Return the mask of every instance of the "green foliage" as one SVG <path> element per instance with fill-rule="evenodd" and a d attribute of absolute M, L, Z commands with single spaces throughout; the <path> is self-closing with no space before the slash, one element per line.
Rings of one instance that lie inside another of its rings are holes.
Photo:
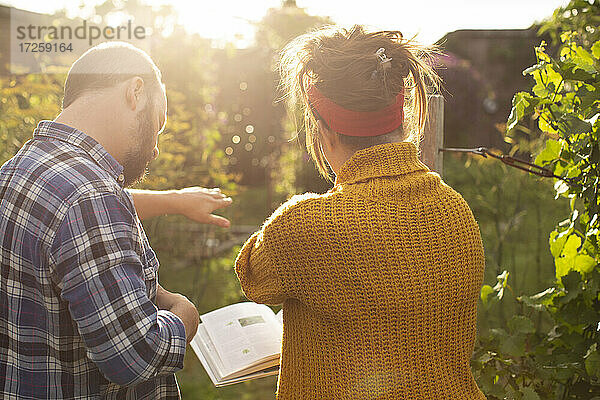
<path fill-rule="evenodd" d="M 481 336 L 473 364 L 478 381 L 490 399 L 514 398 L 573 399 L 600 399 L 600 356 L 597 346 L 600 336 L 600 274 L 599 219 L 600 205 L 598 194 L 600 173 L 600 41 L 590 42 L 591 31 L 583 29 L 588 33 L 564 32 L 559 35 L 561 43 L 556 58 L 550 55 L 544 43 L 536 48 L 537 64 L 522 72 L 533 77 L 535 84 L 530 92 L 519 92 L 514 97 L 512 110 L 507 123 L 508 135 L 514 135 L 519 131 L 530 133 L 533 121 L 547 139 L 535 162 L 545 166 L 564 179 L 555 179 L 555 198 L 565 198 L 570 204 L 570 215 L 551 232 L 549 240 L 550 251 L 554 260 L 554 278 L 551 285 L 537 294 L 519 296 L 513 299 L 522 305 L 522 312 L 512 317 L 508 324 L 509 330 L 491 328 L 489 336 Z M 481 295 L 484 305 L 491 298 L 502 298 L 503 284 L 493 288 L 488 285 L 483 287 Z M 552 325 L 550 329 L 536 329 L 533 321 L 540 317 L 551 317 Z M 588 10 L 599 6 L 581 1 L 572 1 L 569 9 Z M 584 19 L 559 23 L 575 25 L 583 23 Z M 587 18 L 584 26 L 598 18 L 596 14 Z M 504 282 L 505 277 L 500 276 L 498 280 Z"/>
<path fill-rule="evenodd" d="M 479 224 L 486 257 L 485 281 L 481 294 L 482 303 L 478 313 L 479 318 L 478 327 L 479 335 L 486 335 L 490 328 L 501 327 L 506 329 L 510 316 L 521 312 L 522 305 L 514 298 L 524 293 L 536 293 L 545 289 L 554 280 L 554 272 L 545 267 L 554 261 L 548 250 L 547 232 L 553 229 L 556 220 L 560 219 L 569 209 L 568 201 L 564 197 L 555 202 L 552 191 L 554 186 L 550 180 L 532 177 L 524 172 L 507 166 L 494 159 L 477 156 L 459 156 L 454 154 L 444 158 L 444 180 L 465 198 Z M 536 329 L 546 328 L 548 323 L 547 318 L 535 318 Z"/>
<path fill-rule="evenodd" d="M 269 157 L 272 168 L 268 173 L 270 178 L 267 184 L 279 200 L 284 199 L 295 193 L 306 191 L 313 191 L 324 192 L 330 188 L 329 182 L 321 179 L 313 163 L 308 160 L 302 132 L 298 132 L 299 124 L 303 119 L 298 115 L 290 115 L 286 114 L 279 123 L 279 134 L 274 145 L 270 147 Z M 270 60 L 273 74 L 270 78 L 274 81 L 279 82 L 279 77 L 276 72 L 280 52 L 289 41 L 300 35 L 320 27 L 334 23 L 330 18 L 308 14 L 305 9 L 297 7 L 295 1 L 283 1 L 281 7 L 269 9 L 257 26 L 256 41 L 256 46 L 267 51 L 267 57 L 264 62 L 267 66 Z M 284 106 L 283 100 L 287 94 L 278 92 L 279 84 L 272 94 L 272 101 L 280 106 Z M 279 202 L 275 202 L 269 206 L 275 209 Z"/>
<path fill-rule="evenodd" d="M 539 30 L 539 34 L 549 34 L 554 44 L 560 44 L 560 33 L 574 31 L 580 34 L 579 39 L 582 46 L 589 48 L 592 44 L 600 39 L 600 31 L 597 26 L 600 26 L 600 2 L 597 0 L 572 0 L 566 6 L 557 8 L 550 19 L 543 24 Z"/>
<path fill-rule="evenodd" d="M 481 300 L 485 306 L 489 305 L 490 301 L 490 295 L 492 300 L 503 300 L 504 292 L 508 285 L 509 272 L 505 270 L 501 274 L 497 276 L 497 283 L 493 288 L 489 285 L 483 285 L 481 291 Z"/>
<path fill-rule="evenodd" d="M 235 189 L 235 177 L 227 172 L 227 158 L 221 146 L 221 133 L 225 125 L 212 107 L 217 91 L 214 66 L 214 51 L 208 42 L 178 29 L 169 36 L 163 38 L 153 49 L 153 56 L 163 74 L 163 80 L 167 89 L 168 105 L 168 122 L 164 131 L 160 136 L 160 157 L 150 165 L 150 174 L 141 187 L 156 189 L 162 189 L 195 185 L 204 186 L 219 186 L 228 191 Z M 182 51 L 186 56 L 181 58 Z"/>
<path fill-rule="evenodd" d="M 19 76 L 8 76 L 0 77 L 0 119 L 0 166 L 15 154 L 25 141 L 31 138 L 33 130 L 40 119 L 52 119 L 60 110 L 62 95 L 62 83 L 65 76 L 59 75 L 34 74 Z"/>

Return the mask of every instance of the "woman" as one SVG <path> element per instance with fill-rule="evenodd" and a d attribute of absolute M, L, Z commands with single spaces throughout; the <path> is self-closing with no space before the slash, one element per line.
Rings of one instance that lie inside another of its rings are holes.
<path fill-rule="evenodd" d="M 283 305 L 284 331 L 277 399 L 484 399 L 472 376 L 469 364 L 476 334 L 476 306 L 484 271 L 484 254 L 478 226 L 465 200 L 418 160 L 418 146 L 426 119 L 428 84 L 436 88 L 438 78 L 423 58 L 431 54 L 424 48 L 403 39 L 399 32 L 367 32 L 357 25 L 351 29 L 328 28 L 299 37 L 285 49 L 281 66 L 284 81 L 292 99 L 304 106 L 306 146 L 321 173 L 328 178 L 328 167 L 335 175 L 334 187 L 326 193 L 297 195 L 281 206 L 245 244 L 236 261 L 236 270 L 245 295 L 254 302 Z M 404 119 L 404 99 L 411 105 Z"/>

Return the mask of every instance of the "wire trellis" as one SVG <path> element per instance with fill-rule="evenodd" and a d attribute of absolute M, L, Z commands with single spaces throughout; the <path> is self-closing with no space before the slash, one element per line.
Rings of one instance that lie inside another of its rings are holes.
<path fill-rule="evenodd" d="M 476 148 L 440 148 L 439 151 L 455 152 L 470 153 L 479 155 L 485 158 L 489 156 L 499 160 L 507 165 L 530 173 L 542 177 L 554 178 L 559 179 L 569 184 L 575 183 L 580 177 L 564 177 L 556 175 L 550 170 L 541 166 L 503 154 L 498 154 L 494 153 L 485 147 L 478 147 Z"/>

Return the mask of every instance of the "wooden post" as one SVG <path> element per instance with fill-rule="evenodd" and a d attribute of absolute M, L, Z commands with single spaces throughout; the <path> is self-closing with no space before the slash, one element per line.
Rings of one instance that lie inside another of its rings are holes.
<path fill-rule="evenodd" d="M 421 143 L 421 153 L 420 157 L 421 161 L 427 165 L 431 170 L 436 172 L 441 175 L 443 170 L 443 153 L 438 150 L 444 146 L 444 98 L 440 95 L 434 95 L 430 97 L 428 111 L 428 121 L 425 128 L 423 139 Z"/>

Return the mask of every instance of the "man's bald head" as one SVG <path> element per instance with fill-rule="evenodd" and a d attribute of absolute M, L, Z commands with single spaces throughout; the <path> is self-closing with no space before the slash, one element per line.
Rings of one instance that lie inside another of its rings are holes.
<path fill-rule="evenodd" d="M 148 94 L 156 95 L 164 90 L 161 80 L 161 73 L 147 53 L 125 42 L 106 42 L 91 48 L 84 53 L 71 67 L 66 78 L 63 102 L 63 110 L 84 94 L 112 87 L 120 83 L 137 76 L 143 78 Z"/>

